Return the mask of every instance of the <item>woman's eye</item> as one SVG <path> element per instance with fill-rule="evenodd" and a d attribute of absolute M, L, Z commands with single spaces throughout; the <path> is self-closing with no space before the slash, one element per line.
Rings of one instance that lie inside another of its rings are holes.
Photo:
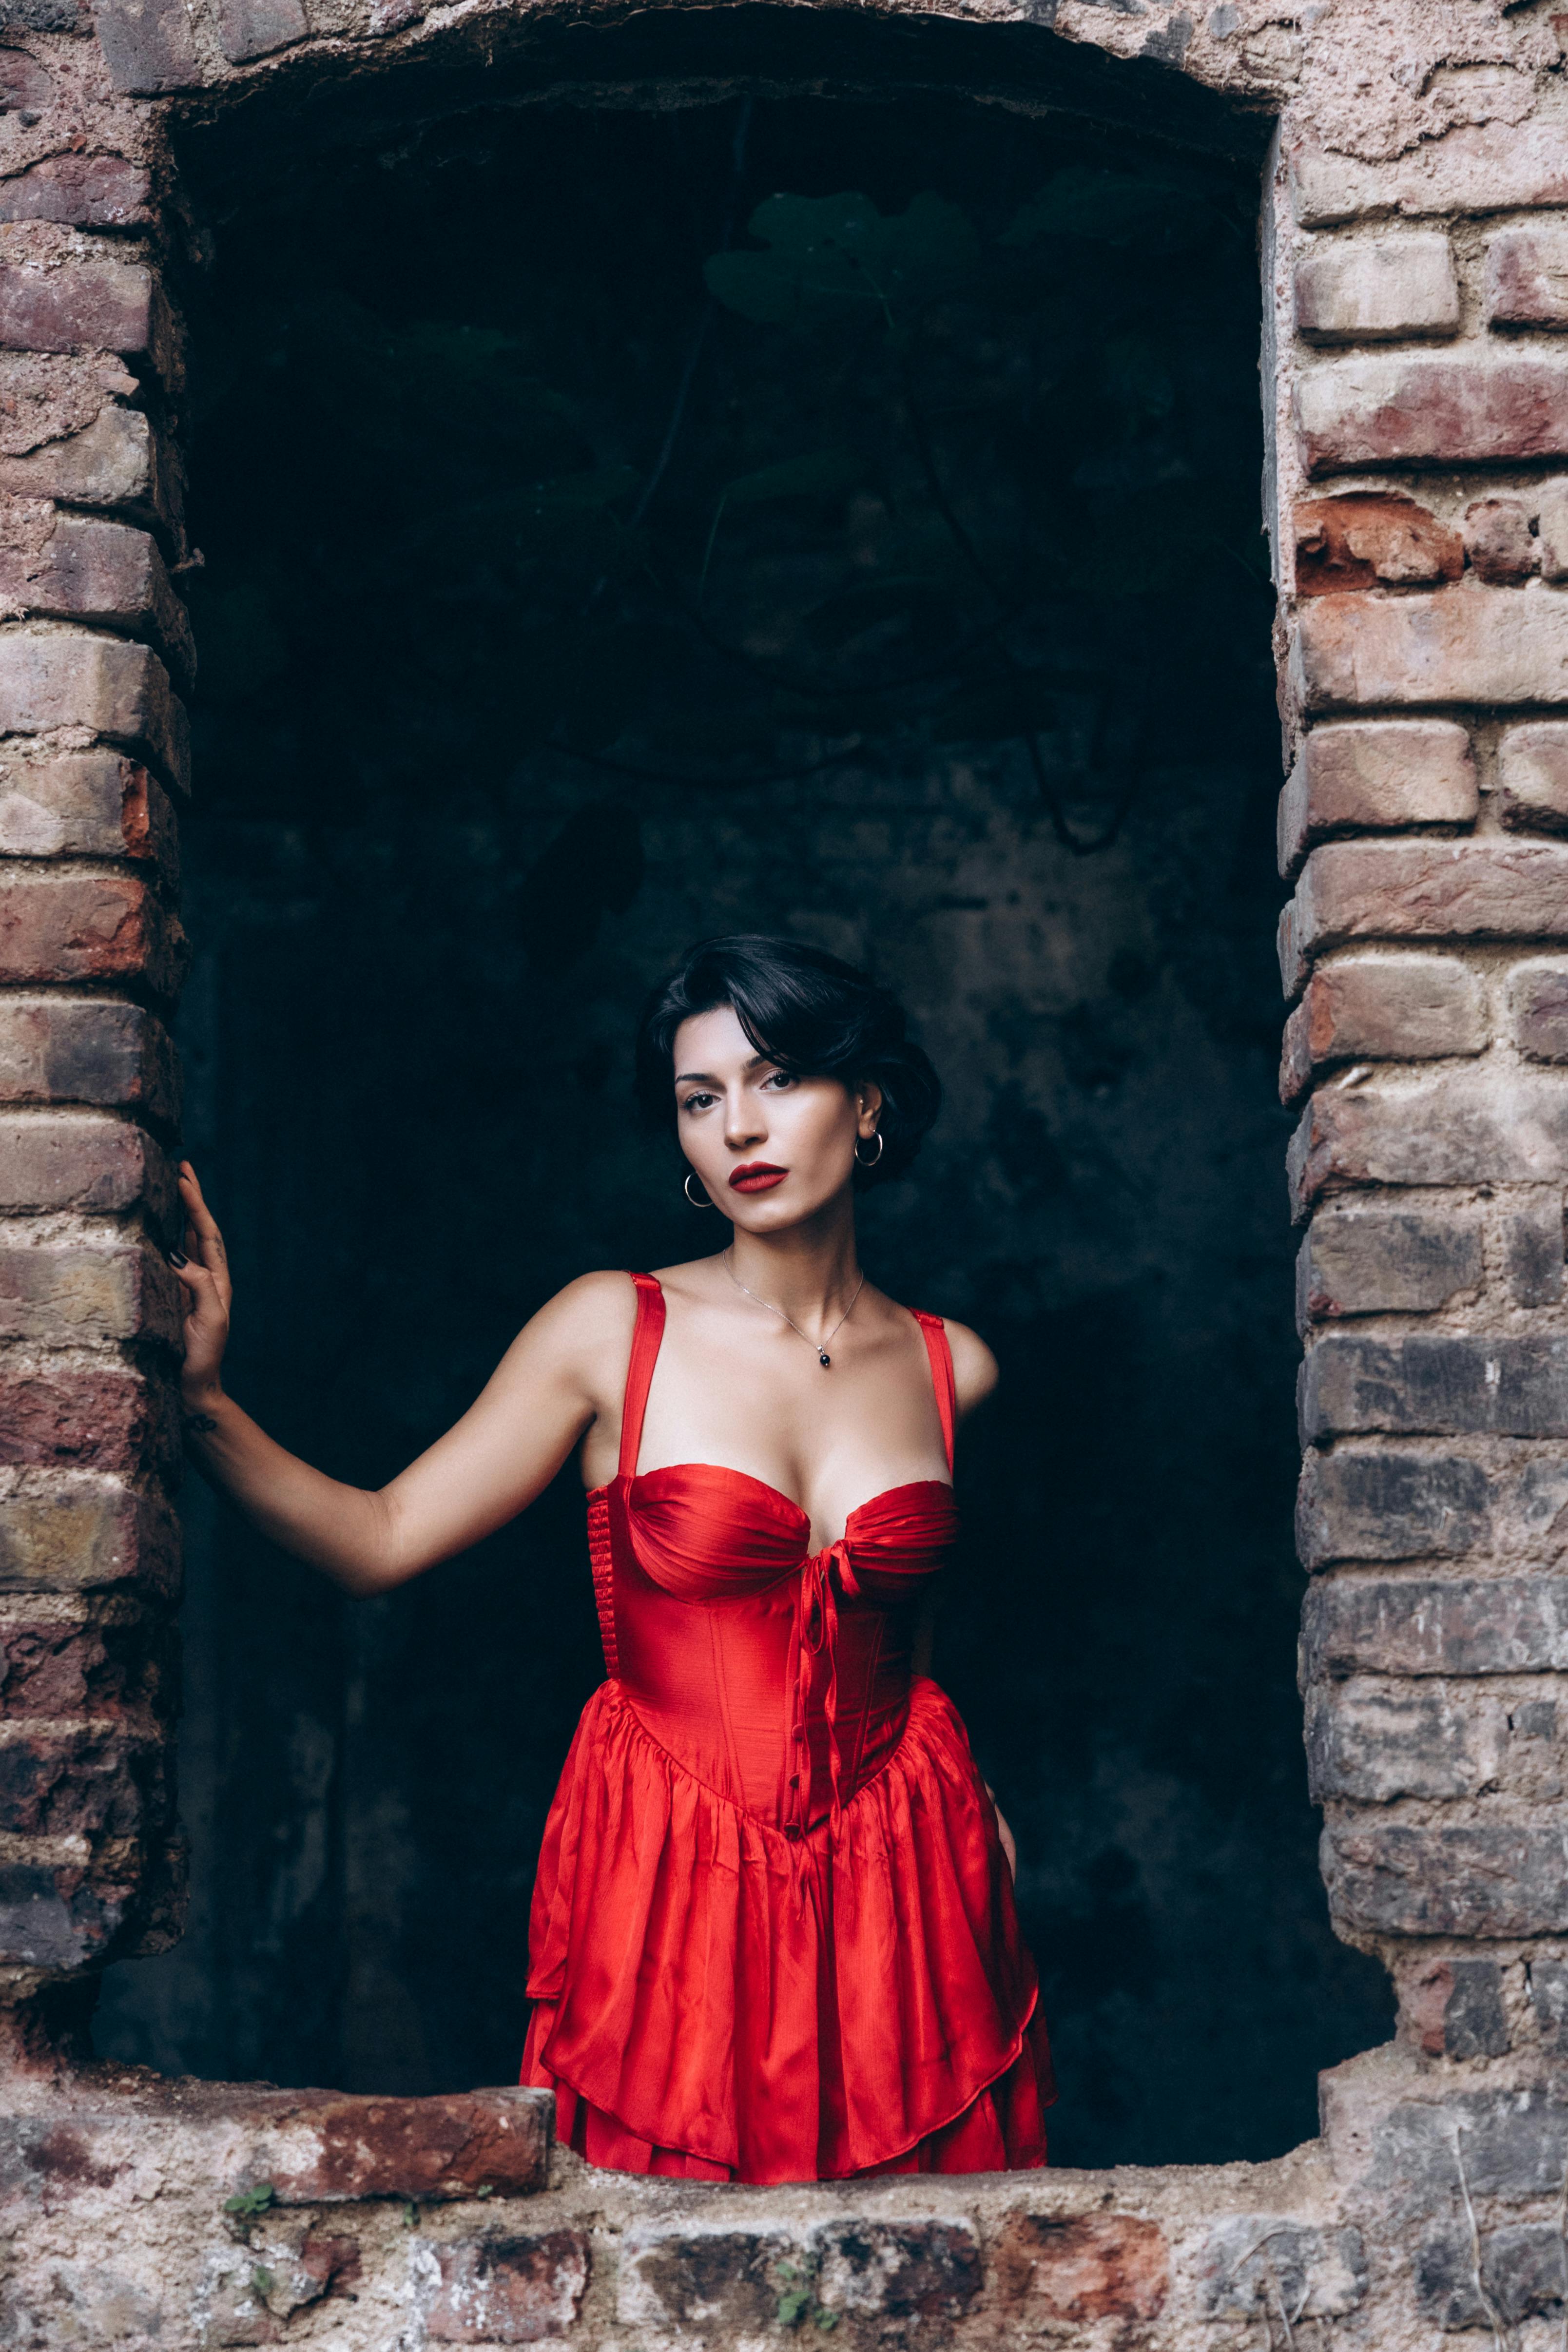
<path fill-rule="evenodd" d="M 687 1112 L 703 1108 L 713 1103 L 717 1098 L 710 1093 L 695 1093 L 682 1099 L 681 1108 Z"/>
<path fill-rule="evenodd" d="M 777 1070 L 762 1082 L 764 1087 L 786 1088 L 795 1084 L 794 1074 Z"/>

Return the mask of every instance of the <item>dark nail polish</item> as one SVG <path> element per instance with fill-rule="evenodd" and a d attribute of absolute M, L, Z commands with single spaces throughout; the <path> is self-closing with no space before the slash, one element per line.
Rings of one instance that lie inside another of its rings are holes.
<path fill-rule="evenodd" d="M 177 1248 L 172 1246 L 165 1254 L 169 1264 L 176 1269 L 184 1268 L 187 1265 L 188 1261 L 184 1254 Z"/>

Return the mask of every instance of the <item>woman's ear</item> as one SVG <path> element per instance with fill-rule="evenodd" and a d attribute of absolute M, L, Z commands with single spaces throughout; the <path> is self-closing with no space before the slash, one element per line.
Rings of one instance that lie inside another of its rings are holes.
<path fill-rule="evenodd" d="M 876 1133 L 885 1100 L 882 1089 L 874 1082 L 866 1082 L 857 1089 L 858 1123 L 859 1134 L 866 1139 Z"/>

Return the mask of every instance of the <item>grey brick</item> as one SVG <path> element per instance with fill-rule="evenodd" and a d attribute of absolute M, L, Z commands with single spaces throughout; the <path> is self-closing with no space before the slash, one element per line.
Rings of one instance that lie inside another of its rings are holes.
<path fill-rule="evenodd" d="M 1309 1454 L 1302 1470 L 1297 1506 L 1297 1544 L 1303 1564 L 1312 1570 L 1336 1559 L 1392 1560 L 1428 1556 L 1457 1557 L 1487 1542 L 1489 1534 L 1489 1482 L 1482 1465 L 1461 1457 L 1419 1454 L 1406 1450 L 1335 1448 L 1331 1454 Z"/>
<path fill-rule="evenodd" d="M 1568 1335 L 1518 1339 L 1461 1335 L 1421 1336 L 1387 1342 L 1331 1332 L 1315 1342 L 1302 1369 L 1300 1412 L 1304 1443 L 1336 1433 L 1377 1431 L 1405 1433 L 1499 1433 L 1526 1436 L 1568 1435 Z"/>
<path fill-rule="evenodd" d="M 1539 1576 L 1485 1580 L 1381 1579 L 1335 1578 L 1315 1581 L 1307 1593 L 1302 1622 L 1303 1664 L 1309 1678 L 1362 1674 L 1468 1675 L 1568 1670 L 1568 1578 Z"/>

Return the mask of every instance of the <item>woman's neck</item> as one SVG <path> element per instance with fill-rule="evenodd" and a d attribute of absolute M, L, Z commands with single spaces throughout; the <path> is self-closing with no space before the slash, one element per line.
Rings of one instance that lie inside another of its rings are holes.
<path fill-rule="evenodd" d="M 853 1203 L 847 1191 L 804 1223 L 775 1234 L 757 1234 L 733 1228 L 728 1260 L 735 1281 L 808 1328 L 842 1312 L 862 1279 L 858 1257 Z"/>

